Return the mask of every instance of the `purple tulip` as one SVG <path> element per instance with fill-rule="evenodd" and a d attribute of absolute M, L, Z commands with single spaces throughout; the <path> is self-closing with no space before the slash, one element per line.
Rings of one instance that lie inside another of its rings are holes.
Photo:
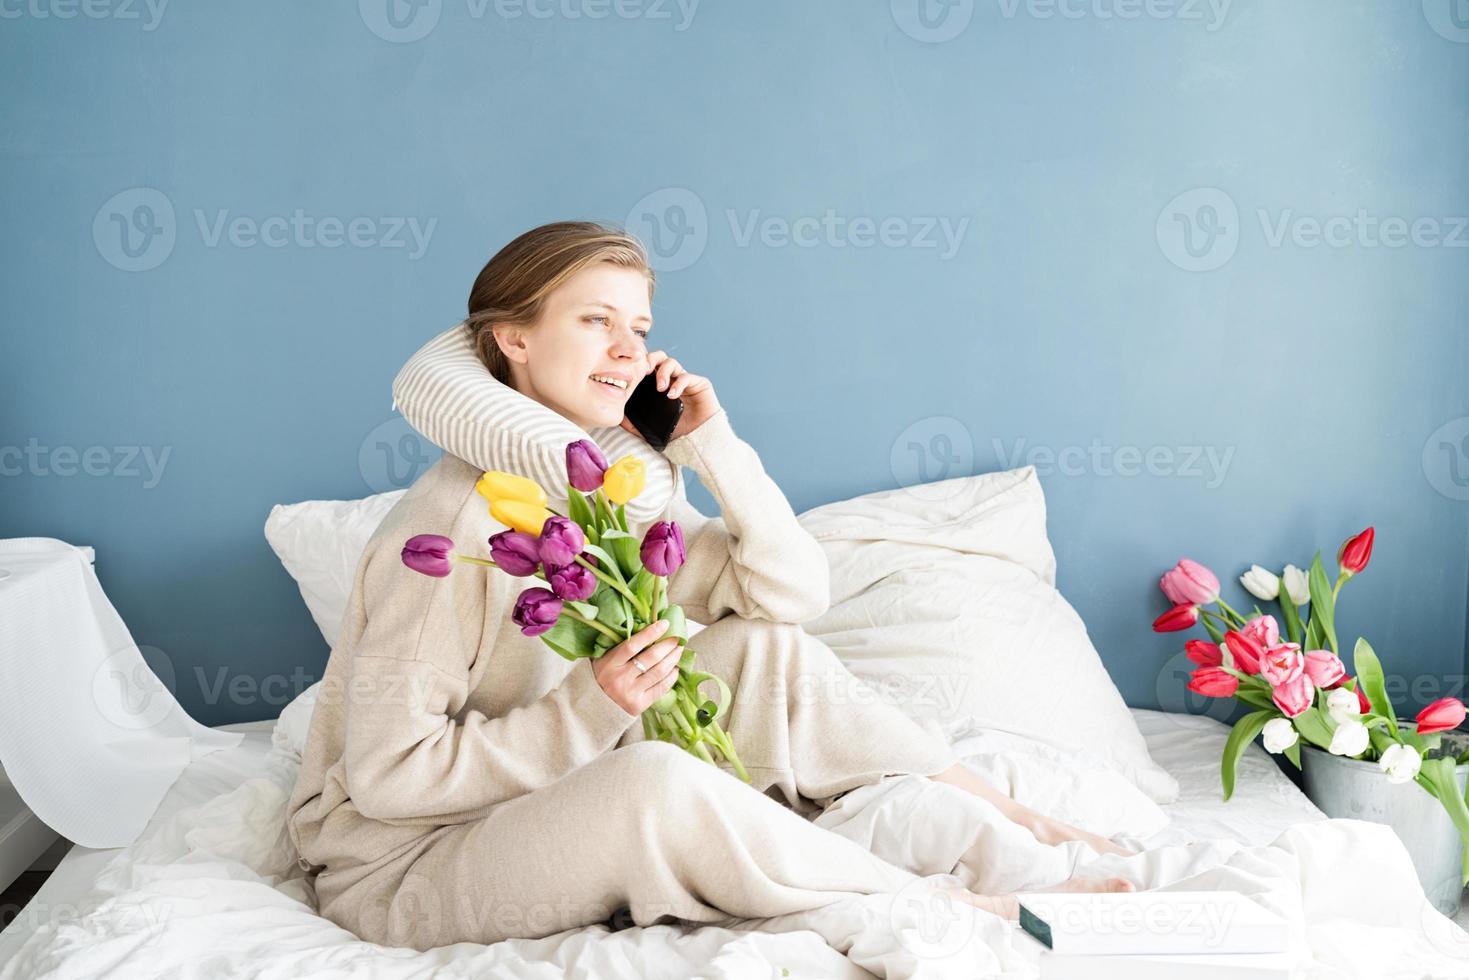
<path fill-rule="evenodd" d="M 533 535 L 523 532 L 508 530 L 493 535 L 488 539 L 491 549 L 491 558 L 500 569 L 514 576 L 524 577 L 534 575 L 539 565 L 539 546 L 537 538 Z"/>
<path fill-rule="evenodd" d="M 405 544 L 401 553 L 402 562 L 412 570 L 434 577 L 444 577 L 449 575 L 452 569 L 450 554 L 455 546 L 453 540 L 446 536 L 434 534 L 421 534 L 411 537 Z"/>
<path fill-rule="evenodd" d="M 593 492 L 601 487 L 608 464 L 604 456 L 595 443 L 590 440 L 583 439 L 568 444 L 566 451 L 566 465 L 569 482 L 578 490 L 585 493 Z"/>
<path fill-rule="evenodd" d="M 567 518 L 558 515 L 549 517 L 544 522 L 539 540 L 539 557 L 548 567 L 571 564 L 585 545 L 586 541 L 584 532 L 579 526 Z"/>
<path fill-rule="evenodd" d="M 646 533 L 640 548 L 640 558 L 644 566 L 653 574 L 664 576 L 671 575 L 684 563 L 686 555 L 684 539 L 679 525 L 675 522 L 657 522 L 650 526 Z"/>
<path fill-rule="evenodd" d="M 556 623 L 562 608 L 562 600 L 545 588 L 533 587 L 524 591 L 518 596 L 512 615 L 512 621 L 521 628 L 522 633 L 529 637 L 537 636 L 550 630 Z"/>
<path fill-rule="evenodd" d="M 598 582 L 596 576 L 588 569 L 576 563 L 548 567 L 547 578 L 554 594 L 564 600 L 573 601 L 583 601 L 595 592 Z"/>

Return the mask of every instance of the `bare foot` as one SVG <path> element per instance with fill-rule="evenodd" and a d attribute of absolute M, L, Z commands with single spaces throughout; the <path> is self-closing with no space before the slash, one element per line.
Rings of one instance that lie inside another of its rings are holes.
<path fill-rule="evenodd" d="M 1061 892 L 1084 893 L 1131 892 L 1136 890 L 1136 885 L 1126 878 L 1073 878 L 1047 887 L 1030 890 L 1036 892 Z M 965 889 L 955 890 L 944 890 L 947 894 L 1001 917 L 1014 921 L 1019 919 L 1019 901 L 1014 894 L 992 896 L 979 894 Z"/>
<path fill-rule="evenodd" d="M 1043 817 L 1027 827 L 1036 839 L 1043 844 L 1054 845 L 1073 840 L 1084 842 L 1100 854 L 1113 854 L 1125 857 L 1134 856 L 1139 852 L 1121 846 L 1107 838 L 1088 832 L 1049 817 Z"/>

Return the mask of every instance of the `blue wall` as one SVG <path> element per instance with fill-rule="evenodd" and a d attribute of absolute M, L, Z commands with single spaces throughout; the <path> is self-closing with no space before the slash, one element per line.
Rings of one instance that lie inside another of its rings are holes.
<path fill-rule="evenodd" d="M 1399 711 L 1463 688 L 1469 537 L 1469 340 L 1469 12 L 1449 2 L 1013 0 L 907 3 L 764 4 L 651 0 L 431 0 L 390 20 L 383 3 L 102 6 L 96 19 L 37 0 L 0 23 L 5 211 L 0 460 L 0 536 L 47 535 L 96 546 L 103 585 L 190 712 L 212 724 L 271 716 L 322 669 L 327 651 L 261 532 L 272 503 L 358 496 L 393 485 L 376 443 L 398 444 L 388 383 L 409 352 L 460 317 L 473 275 L 500 245 L 530 225 L 570 216 L 629 221 L 661 250 L 656 337 L 692 369 L 711 376 L 734 421 L 799 509 L 897 484 L 1062 458 L 1042 468 L 1062 590 L 1077 607 L 1130 703 L 1180 707 L 1176 638 L 1152 635 L 1157 575 L 1183 553 L 1235 575 L 1254 560 L 1278 568 L 1374 523 L 1380 539 L 1371 571 L 1348 587 L 1342 633 L 1367 632 L 1405 689 Z M 1311 223 L 1362 213 L 1322 244 Z"/>

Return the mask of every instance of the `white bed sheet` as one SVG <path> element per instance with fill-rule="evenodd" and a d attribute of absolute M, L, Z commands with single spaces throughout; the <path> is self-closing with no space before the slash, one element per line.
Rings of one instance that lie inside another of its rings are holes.
<path fill-rule="evenodd" d="M 616 931 L 597 925 L 534 941 L 511 941 L 488 947 L 465 943 L 424 953 L 368 945 L 302 907 L 302 888 L 279 820 L 295 769 L 270 741 L 273 720 L 228 727 L 248 732 L 241 746 L 196 760 L 174 786 L 139 841 L 127 849 L 72 848 L 30 903 L 0 935 L 0 978 L 374 976 L 388 978 L 500 975 L 531 977 L 762 977 L 975 976 L 975 963 L 989 956 L 988 973 L 1009 978 L 1034 976 L 1021 940 L 1013 948 L 997 920 L 977 913 L 969 953 L 903 940 L 906 926 L 891 895 L 753 923 L 754 929 L 689 928 L 667 925 Z M 1180 800 L 1166 807 L 1170 826 L 1137 842 L 1200 887 L 1243 887 L 1292 863 L 1309 864 L 1309 825 L 1326 820 L 1256 744 L 1243 759 L 1239 791 L 1227 805 L 1220 800 L 1217 765 L 1227 728 L 1209 718 L 1133 709 L 1152 756 L 1181 783 Z M 1347 977 L 1469 977 L 1469 933 L 1451 925 L 1425 905 L 1371 938 L 1375 945 L 1406 952 L 1382 958 L 1403 965 L 1399 973 L 1383 969 L 1383 961 L 1357 971 L 1319 962 L 1301 974 L 1314 980 Z M 1336 845 L 1339 857 L 1359 851 L 1356 821 L 1335 821 L 1322 846 Z M 1369 901 L 1382 882 L 1362 879 L 1342 902 Z M 1112 873 L 1127 866 L 1099 857 L 1086 874 Z M 1365 924 L 1346 922 L 1342 943 L 1358 942 Z M 1403 925 L 1422 915 L 1418 935 Z M 1469 907 L 1456 920 L 1469 927 Z"/>

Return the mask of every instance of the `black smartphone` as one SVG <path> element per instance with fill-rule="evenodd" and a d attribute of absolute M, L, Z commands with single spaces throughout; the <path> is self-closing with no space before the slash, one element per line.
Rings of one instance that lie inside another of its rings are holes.
<path fill-rule="evenodd" d="M 669 398 L 666 392 L 657 389 L 657 370 L 648 374 L 636 385 L 625 406 L 625 416 L 652 447 L 660 452 L 666 447 L 681 416 L 683 405 L 681 398 Z"/>

